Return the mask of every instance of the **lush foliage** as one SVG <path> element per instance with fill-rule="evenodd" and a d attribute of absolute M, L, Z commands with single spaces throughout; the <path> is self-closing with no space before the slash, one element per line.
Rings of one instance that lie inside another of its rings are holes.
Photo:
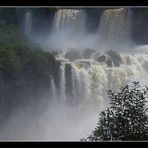
<path fill-rule="evenodd" d="M 57 62 L 56 61 L 53 55 L 47 52 L 45 52 L 41 49 L 30 42 L 23 34 L 18 28 L 15 24 L 6 24 L 5 22 L 1 22 L 0 25 L 0 117 L 7 117 L 10 113 L 12 109 L 16 108 L 16 106 L 23 105 L 23 106 L 29 104 L 29 102 L 39 103 L 42 97 L 40 96 L 44 94 L 44 92 L 49 92 L 50 85 L 50 81 L 51 77 L 54 77 L 55 81 L 57 80 L 58 76 L 59 63 Z"/>
<path fill-rule="evenodd" d="M 140 87 L 139 82 L 133 82 L 131 86 L 128 85 L 119 89 L 121 90 L 117 93 L 116 93 L 110 90 L 108 92 L 109 97 L 111 101 L 110 104 L 112 105 L 106 110 L 101 112 L 100 115 L 99 122 L 98 120 L 97 126 L 90 136 L 86 137 L 88 138 L 82 140 L 87 141 L 116 140 L 122 141 L 125 140 L 148 140 L 148 117 L 147 113 L 146 100 L 148 92 L 148 88 L 147 87 L 144 89 L 140 89 Z"/>

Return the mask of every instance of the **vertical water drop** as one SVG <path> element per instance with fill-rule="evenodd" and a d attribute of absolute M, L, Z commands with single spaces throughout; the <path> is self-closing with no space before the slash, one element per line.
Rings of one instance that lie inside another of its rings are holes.
<path fill-rule="evenodd" d="M 31 12 L 26 12 L 25 15 L 25 35 L 29 37 L 31 36 L 32 24 L 32 19 Z"/>
<path fill-rule="evenodd" d="M 61 66 L 61 74 L 60 87 L 60 101 L 65 101 L 66 97 L 65 92 L 65 63 L 62 63 Z"/>
<path fill-rule="evenodd" d="M 51 88 L 52 100 L 56 100 L 55 101 L 57 100 L 56 88 L 54 82 L 53 78 L 52 80 L 51 78 Z"/>
<path fill-rule="evenodd" d="M 108 9 L 104 11 L 101 17 L 100 22 L 99 28 L 100 42 L 104 42 L 106 44 L 110 44 L 108 45 L 113 46 L 119 44 L 119 45 L 122 44 L 129 43 L 131 40 L 131 31 L 130 33 L 131 27 L 131 17 L 132 17 L 130 9 L 126 8 L 122 8 L 118 9 Z"/>

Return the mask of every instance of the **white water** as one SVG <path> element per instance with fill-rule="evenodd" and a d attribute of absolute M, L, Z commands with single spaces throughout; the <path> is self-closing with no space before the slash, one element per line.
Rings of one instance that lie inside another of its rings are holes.
<path fill-rule="evenodd" d="M 61 100 L 59 101 L 65 101 L 66 96 L 65 95 L 65 65 L 63 62 L 61 65 L 61 74 L 60 87 L 60 99 L 63 99 Z"/>
<path fill-rule="evenodd" d="M 106 92 L 109 88 L 115 90 L 124 85 L 134 80 L 139 81 L 143 83 L 147 83 L 148 77 L 148 46 L 138 46 L 134 48 L 128 48 L 129 51 L 127 53 L 127 43 L 130 39 L 130 17 L 126 15 L 128 13 L 122 9 L 114 9 L 105 11 L 102 16 L 100 25 L 99 34 L 108 46 L 112 48 L 112 47 L 117 45 L 118 41 L 123 42 L 122 46 L 126 49 L 122 52 L 119 44 L 115 50 L 117 50 L 121 57 L 122 61 L 119 67 L 114 66 L 110 67 L 105 62 L 96 62 L 95 57 L 98 52 L 102 55 L 104 54 L 102 48 L 106 49 L 107 46 L 104 43 L 104 47 L 98 46 L 97 51 L 91 55 L 91 59 L 85 59 L 85 57 L 78 60 L 71 60 L 65 59 L 64 55 L 67 50 L 67 47 L 79 49 L 78 47 L 89 47 L 93 47 L 94 40 L 98 40 L 101 39 L 97 36 L 94 38 L 84 38 L 82 44 L 86 46 L 81 46 L 81 40 L 73 42 L 73 38 L 65 38 L 63 31 L 63 25 L 65 29 L 67 25 L 67 17 L 69 21 L 68 24 L 78 22 L 83 25 L 73 25 L 76 27 L 75 31 L 77 32 L 77 26 L 79 31 L 83 28 L 85 17 L 81 17 L 84 19 L 78 19 L 78 15 L 72 12 L 80 12 L 80 10 L 65 10 L 65 9 L 57 11 L 54 21 L 54 29 L 59 31 L 60 33 L 55 36 L 56 37 L 54 41 L 58 46 L 54 47 L 61 47 L 62 52 L 57 60 L 61 61 L 60 90 L 59 92 L 55 86 L 53 78 L 51 82 L 52 99 L 59 100 L 52 103 L 49 103 L 49 107 L 43 115 L 39 117 L 34 117 L 33 120 L 30 111 L 15 112 L 10 119 L 6 122 L 6 126 L 1 131 L 0 139 L 34 140 L 79 140 L 84 137 L 85 138 L 94 128 L 98 120 L 97 118 L 100 110 L 99 109 L 103 110 L 107 105 L 109 101 Z M 67 97 L 66 90 L 66 85 L 65 68 L 66 64 L 70 64 L 72 69 L 72 94 L 71 98 Z M 75 101 L 74 106 L 69 106 L 66 104 L 67 100 L 72 98 Z M 26 21 L 26 28 L 30 28 L 29 25 L 31 21 Z M 108 18 L 108 12 L 111 13 Z M 123 41 L 124 39 L 128 39 L 128 41 Z M 59 38 L 62 40 L 59 43 Z M 77 21 L 74 20 L 75 16 Z M 129 22 L 126 25 L 125 22 Z"/>
<path fill-rule="evenodd" d="M 62 90 L 60 95 L 62 100 L 71 99 L 67 96 L 66 91 L 66 87 L 65 69 L 65 65 L 70 63 L 72 74 L 72 96 L 76 103 L 77 102 L 74 110 L 81 110 L 80 114 L 83 115 L 78 117 L 83 117 L 84 113 L 86 113 L 88 118 L 86 122 L 84 120 L 79 122 L 79 125 L 87 123 L 90 123 L 92 125 L 89 127 L 85 127 L 88 129 L 82 134 L 81 129 L 83 129 L 83 125 L 78 127 L 74 130 L 77 134 L 70 138 L 71 134 L 64 131 L 66 138 L 69 139 L 79 139 L 79 137 L 85 137 L 93 128 L 97 122 L 96 117 L 96 109 L 97 112 L 106 108 L 110 100 L 108 99 L 106 91 L 109 89 L 116 90 L 122 86 L 135 80 L 138 81 L 145 85 L 148 81 L 148 75 L 147 77 L 148 71 L 148 45 L 134 47 L 132 42 L 130 32 L 131 28 L 131 13 L 126 9 L 113 9 L 111 10 L 105 10 L 101 18 L 100 26 L 99 31 L 99 36 L 94 36 L 98 38 L 98 42 L 102 44 L 98 46 L 98 50 L 99 49 L 103 48 L 103 50 L 99 50 L 92 54 L 90 59 L 83 58 L 75 60 L 69 60 L 64 57 L 64 55 L 68 50 L 67 46 L 60 46 L 66 48 L 61 48 L 63 52 L 62 54 L 60 53 L 57 60 L 61 61 L 61 70 L 62 70 L 61 74 L 60 89 Z M 114 66 L 110 67 L 105 62 L 99 62 L 95 60 L 95 56 L 99 52 L 100 55 L 106 54 L 104 52 L 109 49 L 117 50 L 121 58 L 121 63 L 119 67 Z M 87 37 L 82 41 L 88 45 L 94 42 L 88 41 Z M 69 44 L 69 47 L 76 48 L 77 51 L 81 52 L 82 51 L 73 44 Z M 55 135 L 61 139 L 63 139 L 61 134 L 62 137 Z M 89 110 L 92 114 L 92 115 L 88 114 Z M 93 114 L 95 118 L 90 118 Z M 65 40 L 63 44 L 67 43 Z M 73 123 L 75 123 L 75 117 Z M 81 134 L 85 136 L 80 136 Z M 93 111 L 90 110 L 93 108 Z M 77 111 L 74 112 L 77 114 Z M 58 25 L 61 23 L 57 23 Z M 67 130 L 70 131 L 70 129 Z"/>
<path fill-rule="evenodd" d="M 111 48 L 113 47 L 113 48 L 117 46 L 117 47 L 121 48 L 121 46 L 122 44 L 125 48 L 125 45 L 130 43 L 131 45 L 131 26 L 132 14 L 130 10 L 131 9 L 125 8 L 122 8 L 118 9 L 108 9 L 104 11 L 101 17 L 100 22 L 99 29 L 100 41 L 101 45 L 103 41 L 103 45 L 101 46 L 107 46 Z"/>
<path fill-rule="evenodd" d="M 52 98 L 51 96 L 52 100 L 53 100 L 57 101 L 57 94 L 55 84 L 53 79 L 51 79 L 51 90 Z"/>
<path fill-rule="evenodd" d="M 64 29 L 65 30 L 72 31 L 74 34 L 74 32 L 78 33 L 82 33 L 84 31 L 86 23 L 86 15 L 84 11 L 80 9 L 81 10 L 75 9 L 59 9 L 56 13 L 54 18 L 53 25 L 53 31 L 59 31 Z"/>
<path fill-rule="evenodd" d="M 64 76 L 65 70 L 65 64 L 67 63 L 71 65 L 72 69 L 73 95 L 75 99 L 80 99 L 79 102 L 85 102 L 89 104 L 97 105 L 98 106 L 104 102 L 106 97 L 106 90 L 111 89 L 115 90 L 124 85 L 136 77 L 140 77 L 142 75 L 147 75 L 148 68 L 147 65 L 148 59 L 147 61 L 148 55 L 145 53 L 138 53 L 132 54 L 134 53 L 127 53 L 129 54 L 122 53 L 121 56 L 122 62 L 120 66 L 118 67 L 110 67 L 104 62 L 98 62 L 93 59 L 83 59 L 71 61 L 67 59 L 64 60 L 63 58 L 59 59 L 60 58 L 56 59 L 62 61 L 61 70 L 62 70 L 60 87 L 61 85 L 61 98 L 65 99 L 66 95 L 64 90 L 66 89 L 64 84 L 66 80 Z"/>
<path fill-rule="evenodd" d="M 60 86 L 65 87 L 61 90 L 66 90 L 65 82 L 66 84 L 66 76 L 64 79 L 65 67 L 66 64 L 70 64 L 72 68 L 72 82 L 73 88 L 72 95 L 73 93 L 73 98 L 76 102 L 73 107 L 65 105 L 61 105 L 65 101 L 59 101 L 59 105 L 52 105 L 52 110 L 50 107 L 41 119 L 47 118 L 45 119 L 46 123 L 49 119 L 49 125 L 45 124 L 46 134 L 43 139 L 58 140 L 78 140 L 82 138 L 87 136 L 94 128 L 98 120 L 99 111 L 104 110 L 109 102 L 106 92 L 106 90 L 110 89 L 114 90 L 118 90 L 119 87 L 124 85 L 133 81 L 140 81 L 143 86 L 148 83 L 148 46 L 138 46 L 131 50 L 137 52 L 120 53 L 122 61 L 120 67 L 110 67 L 104 62 L 98 62 L 93 59 L 95 58 L 89 59 L 83 59 L 71 61 L 67 59 L 62 58 L 62 55 L 56 59 L 62 62 L 61 69 L 62 70 Z M 66 104 L 67 99 L 71 99 L 66 96 L 66 91 L 62 91 L 61 98 L 60 99 L 66 100 L 65 103 Z M 50 116 L 53 112 L 54 117 L 50 118 Z M 65 92 L 65 94 L 62 93 Z"/>

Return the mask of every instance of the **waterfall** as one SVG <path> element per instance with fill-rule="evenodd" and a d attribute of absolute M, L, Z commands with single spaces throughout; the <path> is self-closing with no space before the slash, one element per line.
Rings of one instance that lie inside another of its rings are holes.
<path fill-rule="evenodd" d="M 130 33 L 131 27 L 131 23 L 132 15 L 130 9 L 126 8 L 122 8 L 120 9 L 108 9 L 104 11 L 101 17 L 100 22 L 99 28 L 100 42 L 104 42 L 104 44 L 115 45 L 120 44 L 124 45 L 126 42 L 126 44 L 130 42 L 131 36 L 131 31 Z"/>
<path fill-rule="evenodd" d="M 79 58 L 69 59 L 67 58 L 73 57 L 74 53 L 62 48 L 62 54 L 61 52 L 56 60 L 59 60 L 61 63 L 61 73 L 59 97 L 61 101 L 65 102 L 69 101 L 76 105 L 81 104 L 85 104 L 92 105 L 97 107 L 109 102 L 107 98 L 107 90 L 110 89 L 116 90 L 130 81 L 132 81 L 135 77 L 139 77 L 147 74 L 146 58 L 145 54 L 139 54 L 131 52 L 128 54 L 124 53 L 120 53 L 119 57 L 115 52 L 105 53 L 107 52 L 99 51 L 94 50 L 91 54 L 89 58 L 83 57 Z M 100 42 L 104 47 L 107 43 L 111 47 L 119 47 L 122 45 L 128 44 L 131 40 L 130 30 L 131 20 L 131 11 L 125 7 L 120 9 L 108 9 L 104 11 L 101 17 L 99 29 Z M 83 10 L 71 9 L 59 9 L 56 13 L 54 18 L 53 27 L 54 31 L 59 31 L 66 28 L 73 30 L 76 32 L 79 30 L 84 29 L 86 16 L 84 14 Z M 76 51 L 83 55 L 83 51 Z M 69 69 L 66 69 L 68 64 Z M 76 58 L 79 54 L 76 54 Z M 62 38 L 66 36 L 62 34 L 64 36 Z M 69 39 L 66 43 L 68 43 Z M 139 60 L 144 59 L 146 60 Z"/>
<path fill-rule="evenodd" d="M 56 100 L 57 99 L 57 95 L 56 88 L 54 82 L 54 81 L 55 80 L 51 79 L 51 90 L 52 98 L 51 96 L 52 100 Z"/>
<path fill-rule="evenodd" d="M 29 37 L 31 36 L 32 20 L 31 12 L 26 12 L 25 15 L 25 35 Z"/>
<path fill-rule="evenodd" d="M 78 105 L 83 104 L 87 105 L 86 104 L 98 107 L 99 106 L 103 105 L 109 101 L 107 98 L 107 94 L 106 92 L 108 89 L 117 90 L 118 88 L 123 86 L 134 79 L 135 77 L 139 77 L 139 78 L 143 75 L 147 76 L 147 61 L 148 55 L 142 54 L 144 53 L 132 54 L 134 53 L 128 54 L 123 53 L 120 55 L 121 59 L 121 64 L 118 66 L 113 66 L 115 65 L 109 66 L 107 63 L 103 62 L 96 61 L 93 56 L 91 59 L 83 59 L 71 60 L 65 59 L 61 57 L 63 59 L 56 59 L 61 61 L 61 71 L 60 92 L 60 99 L 64 101 L 66 101 L 72 98 L 73 103 Z M 72 83 L 71 85 L 72 93 L 71 98 L 69 97 L 68 99 L 66 92 L 67 89 L 70 90 L 69 85 L 66 85 L 69 78 L 70 79 L 71 79 L 70 83 Z M 66 64 L 70 65 L 71 69 L 70 76 L 66 79 L 65 70 Z"/>
<path fill-rule="evenodd" d="M 72 31 L 74 34 L 74 32 L 79 33 L 84 31 L 86 22 L 86 15 L 84 11 L 80 9 L 59 9 L 56 13 L 54 17 L 53 26 L 53 31 L 65 30 Z"/>
<path fill-rule="evenodd" d="M 65 101 L 66 97 L 65 92 L 65 63 L 62 63 L 61 66 L 61 74 L 60 87 L 60 101 Z"/>
<path fill-rule="evenodd" d="M 82 102 L 85 97 L 86 102 L 87 101 L 91 98 L 90 81 L 90 77 L 88 69 L 86 67 L 90 65 L 88 64 L 87 66 L 87 63 L 82 63 L 78 61 L 76 62 L 71 62 L 72 70 L 72 74 L 73 88 L 73 92 L 74 100 L 75 98 L 77 102 Z M 80 68 L 81 66 L 85 68 Z"/>

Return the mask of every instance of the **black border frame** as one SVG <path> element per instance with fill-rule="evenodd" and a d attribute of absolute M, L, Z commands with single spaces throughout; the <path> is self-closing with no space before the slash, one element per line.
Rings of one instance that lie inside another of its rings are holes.
<path fill-rule="evenodd" d="M 139 7 L 148 7 L 147 3 L 146 5 L 146 0 L 141 0 L 137 1 L 131 0 L 126 1 L 124 0 L 95 0 L 97 1 L 89 0 L 1 0 L 0 3 L 0 7 L 22 7 L 30 6 L 31 7 L 35 6 L 36 7 L 64 7 L 62 6 L 69 7 L 79 7 L 77 6 L 89 8 L 90 7 L 108 7 L 120 6 Z M 34 146 L 40 146 L 40 144 L 48 145 L 50 142 L 50 144 L 54 144 L 56 146 L 60 146 L 64 144 L 68 146 L 72 146 L 77 147 L 80 143 L 80 146 L 84 144 L 84 147 L 86 143 L 88 147 L 91 143 L 92 145 L 90 146 L 100 145 L 104 145 L 110 146 L 110 144 L 113 144 L 114 147 L 117 143 L 117 146 L 123 146 L 126 144 L 135 144 L 141 146 L 138 144 L 147 143 L 145 142 L 94 142 L 71 142 L 65 141 L 61 142 L 45 141 L 20 141 L 0 141 L 0 145 L 6 144 L 8 146 L 19 146 L 19 148 L 22 144 L 25 146 L 29 146 L 26 144 L 30 144 Z M 71 145 L 68 145 L 66 144 L 70 144 Z"/>
<path fill-rule="evenodd" d="M 142 7 L 148 6 L 148 4 L 146 4 L 146 0 L 1 0 L 0 2 L 0 6 L 84 6 L 88 7 L 93 6 L 130 6 L 139 7 L 144 6 Z"/>

